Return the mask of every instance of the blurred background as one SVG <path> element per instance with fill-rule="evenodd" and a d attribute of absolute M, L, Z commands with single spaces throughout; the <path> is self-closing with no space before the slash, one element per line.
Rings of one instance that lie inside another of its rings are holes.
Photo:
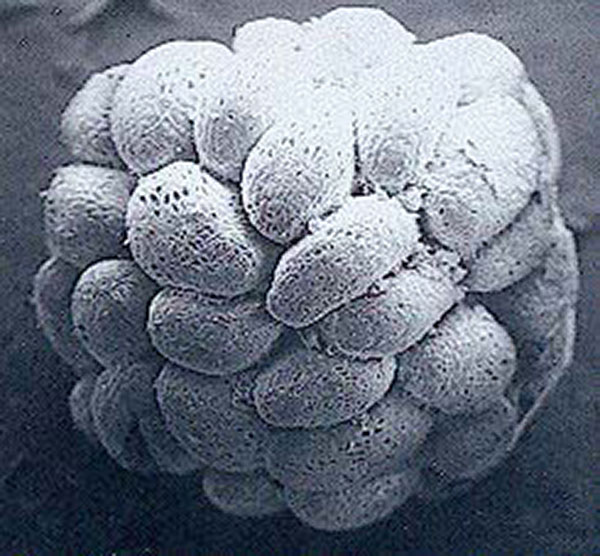
<path fill-rule="evenodd" d="M 165 554 L 239 556 L 296 555 L 493 556 L 506 554 L 587 556 L 600 553 L 600 535 L 596 513 L 599 504 L 598 373 L 600 366 L 600 162 L 599 141 L 600 10 L 594 0 L 381 0 L 377 2 L 321 0 L 106 0 L 0 0 L 0 251 L 0 553 L 7 556 L 56 554 L 121 555 Z M 40 190 L 45 188 L 55 167 L 69 160 L 57 140 L 60 113 L 71 96 L 92 72 L 136 57 L 152 46 L 173 38 L 215 39 L 230 44 L 233 27 L 248 20 L 270 15 L 302 20 L 340 5 L 375 5 L 384 8 L 423 40 L 463 31 L 481 31 L 505 42 L 522 58 L 532 79 L 555 113 L 563 146 L 562 203 L 570 225 L 576 230 L 583 274 L 575 362 L 515 452 L 496 472 L 465 496 L 431 506 L 412 507 L 369 529 L 334 535 L 314 532 L 288 516 L 253 521 L 227 516 L 208 506 L 196 478 L 140 477 L 121 470 L 109 458 L 91 449 L 71 426 L 66 399 L 74 379 L 43 338 L 36 325 L 30 299 L 32 275 L 47 255 L 42 240 Z"/>

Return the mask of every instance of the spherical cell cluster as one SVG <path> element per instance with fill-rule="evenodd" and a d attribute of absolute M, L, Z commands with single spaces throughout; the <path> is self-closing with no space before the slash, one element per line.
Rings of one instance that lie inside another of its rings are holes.
<path fill-rule="evenodd" d="M 578 283 L 577 248 L 556 203 L 560 148 L 553 116 L 516 55 L 493 38 L 470 32 L 423 43 L 382 9 L 343 7 L 301 23 L 271 17 L 238 26 L 230 48 L 211 41 L 174 41 L 155 47 L 137 59 L 91 76 L 64 111 L 60 130 L 73 162 L 58 169 L 43 197 L 46 240 L 51 255 L 35 275 L 33 297 L 39 322 L 52 347 L 79 376 L 68 400 L 75 428 L 125 468 L 139 473 L 202 473 L 203 494 L 219 509 L 238 516 L 263 516 L 288 511 L 313 528 L 334 531 L 368 526 L 416 499 L 451 495 L 489 472 L 508 454 L 572 360 Z"/>

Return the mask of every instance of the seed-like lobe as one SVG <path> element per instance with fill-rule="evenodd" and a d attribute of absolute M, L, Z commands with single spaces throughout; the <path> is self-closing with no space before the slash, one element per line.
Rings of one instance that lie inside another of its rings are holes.
<path fill-rule="evenodd" d="M 396 509 L 406 502 L 408 498 L 416 492 L 419 481 L 419 473 L 413 469 L 407 469 L 402 472 L 381 476 L 367 482 L 358 484 L 336 492 L 317 492 L 285 488 L 285 497 L 288 506 L 295 516 L 312 527 L 327 531 L 340 531 L 367 526 L 388 516 Z"/>
<path fill-rule="evenodd" d="M 339 309 L 335 310 L 320 321 L 318 327 L 324 342 L 351 356 L 362 358 L 379 357 L 401 353 L 418 341 L 433 327 L 452 306 L 463 298 L 464 294 L 442 271 L 434 268 L 413 268 L 400 270 L 391 276 L 382 278 L 375 283 L 372 292 L 351 301 Z"/>
<path fill-rule="evenodd" d="M 291 327 L 302 327 L 311 324 L 352 299 L 364 294 L 371 284 L 412 253 L 417 245 L 418 233 L 415 217 L 404 210 L 400 203 L 392 199 L 383 200 L 375 197 L 357 197 L 351 199 L 338 211 L 324 220 L 313 233 L 305 237 L 288 249 L 279 260 L 267 298 L 267 307 L 273 316 Z"/>
<path fill-rule="evenodd" d="M 274 434 L 267 456 L 267 469 L 271 475 L 285 486 L 297 490 L 334 492 L 346 489 L 381 475 L 396 472 L 406 467 L 409 460 L 426 437 L 431 425 L 431 418 L 427 412 L 416 407 L 413 402 L 395 393 L 391 392 L 364 414 L 333 427 L 302 430 L 283 430 Z"/>
<path fill-rule="evenodd" d="M 516 350 L 509 335 L 481 305 L 471 307 L 463 303 L 451 311 L 420 343 L 397 357 L 398 373 L 407 377 L 403 386 L 411 395 L 433 407 L 450 414 L 474 412 L 480 411 L 495 403 L 501 397 L 516 369 Z"/>
<path fill-rule="evenodd" d="M 263 467 L 268 433 L 267 425 L 257 416 L 252 399 L 252 392 L 256 371 L 247 371 L 224 377 L 211 377 L 183 369 L 171 363 L 166 363 L 155 384 L 158 401 L 169 431 L 187 451 L 204 464 L 219 470 L 233 472 L 249 472 Z"/>
<path fill-rule="evenodd" d="M 124 64 L 111 67 L 100 73 L 93 74 L 72 98 L 62 114 L 61 125 L 61 139 L 74 157 L 79 161 L 117 168 L 122 168 L 124 165 L 118 154 L 112 138 L 110 126 L 110 114 L 116 89 L 128 70 L 129 64 Z"/>
<path fill-rule="evenodd" d="M 171 288 L 164 288 L 152 301 L 149 312 L 148 329 L 153 345 L 166 358 L 186 368 L 210 375 L 225 375 L 246 369 L 257 362 L 272 349 L 283 330 L 283 325 L 272 318 L 267 312 L 261 299 L 257 296 L 237 297 L 233 299 L 210 297 L 196 291 Z"/>
<path fill-rule="evenodd" d="M 43 193 L 44 205 L 44 218 L 46 241 L 51 252 L 81 269 L 103 258 L 126 257 L 127 252 L 124 246 L 125 234 L 125 216 L 130 193 L 134 186 L 134 180 L 122 171 L 86 164 L 78 164 L 58 168 L 49 188 Z"/>
<path fill-rule="evenodd" d="M 73 293 L 71 305 L 74 325 L 77 335 L 91 354 L 105 367 L 111 369 L 129 365 L 156 356 L 146 331 L 146 321 L 149 303 L 158 288 L 132 261 L 120 260 L 105 260 L 91 266 L 80 276 Z"/>
<path fill-rule="evenodd" d="M 258 375 L 254 395 L 255 402 L 259 415 L 267 422 L 280 427 L 321 427 L 330 426 L 360 415 L 382 398 L 391 385 L 394 378 L 395 364 L 393 359 L 361 361 L 338 356 L 329 356 L 299 344 L 289 350 L 289 353 L 277 358 L 269 367 Z"/>
<path fill-rule="evenodd" d="M 266 237 L 278 243 L 287 244 L 305 234 L 309 221 L 339 207 L 350 196 L 354 167 L 352 120 L 350 111 L 322 99 L 309 109 L 305 106 L 297 110 L 301 115 L 295 114 L 271 127 L 251 150 L 243 171 L 242 190 L 244 207 L 252 224 Z"/>
<path fill-rule="evenodd" d="M 268 274 L 274 263 L 275 249 L 251 227 L 244 214 L 239 193 L 229 188 L 202 171 L 195 163 L 182 161 L 171 164 L 141 179 L 128 205 L 127 218 L 127 236 L 134 259 L 144 271 L 161 285 L 195 289 L 203 293 L 225 296 L 235 296 L 255 289 Z"/>

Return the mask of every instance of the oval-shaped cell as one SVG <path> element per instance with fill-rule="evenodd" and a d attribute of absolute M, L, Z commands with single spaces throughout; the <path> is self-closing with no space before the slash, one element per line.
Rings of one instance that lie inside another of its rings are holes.
<path fill-rule="evenodd" d="M 130 67 L 127 63 L 106 69 L 102 72 L 93 74 L 70 100 L 62 115 L 61 122 L 61 139 L 72 155 L 79 161 L 119 168 L 125 166 L 118 154 L 111 135 L 110 114 L 116 89 Z"/>
<path fill-rule="evenodd" d="M 449 479 L 476 479 L 501 461 L 511 448 L 514 434 L 517 426 L 517 410 L 508 400 L 502 398 L 484 412 L 472 415 L 465 415 L 449 417 L 434 428 L 422 450 L 433 471 Z"/>
<path fill-rule="evenodd" d="M 67 263 L 57 258 L 50 258 L 42 264 L 35 275 L 33 289 L 33 298 L 38 323 L 55 352 L 79 375 L 92 374 L 97 374 L 101 371 L 101 367 L 91 354 L 87 351 L 76 334 L 71 311 L 71 297 L 79 276 L 79 270 Z"/>
<path fill-rule="evenodd" d="M 362 414 L 384 396 L 394 380 L 395 368 L 395 361 L 391 358 L 360 361 L 338 356 L 330 356 L 298 343 L 285 354 L 277 358 L 263 371 L 257 377 L 254 398 L 258 413 L 266 422 L 279 427 L 324 427 L 333 425 Z"/>
<path fill-rule="evenodd" d="M 167 363 L 155 383 L 158 402 L 170 433 L 195 457 L 204 464 L 223 471 L 242 472 L 252 471 L 264 466 L 265 445 L 267 441 L 268 429 L 256 413 L 252 400 L 255 372 L 248 371 L 225 377 L 210 377 L 186 370 L 171 363 Z"/>
<path fill-rule="evenodd" d="M 412 468 L 401 472 L 378 477 L 365 483 L 361 483 L 336 492 L 316 492 L 286 488 L 284 492 L 288 507 L 296 517 L 313 528 L 328 531 L 342 531 L 366 526 L 387 517 L 406 502 L 417 490 L 419 482 L 419 473 Z"/>
<path fill-rule="evenodd" d="M 172 41 L 160 45 L 146 52 L 132 64 L 116 91 L 110 116 L 112 136 L 120 156 L 131 170 L 139 174 L 146 174 L 176 160 L 196 159 L 193 138 L 193 119 L 196 108 L 205 93 L 205 83 L 212 74 L 220 72 L 232 59 L 231 52 L 223 45 L 209 41 Z"/>
<path fill-rule="evenodd" d="M 450 127 L 444 134 L 421 180 L 427 193 L 424 202 L 425 227 L 441 243 L 469 257 L 486 241 L 509 225 L 529 201 L 532 194 L 540 188 L 539 175 L 543 163 L 542 148 L 534 123 L 523 106 L 510 97 L 491 96 L 459 109 Z"/>
<path fill-rule="evenodd" d="M 406 60 L 400 60 L 396 66 L 385 66 L 367 75 L 356 101 L 356 143 L 359 174 L 364 181 L 392 196 L 400 195 L 410 186 L 419 182 L 424 166 L 430 158 L 442 132 L 455 111 L 452 92 L 431 73 L 416 64 L 408 52 Z"/>
<path fill-rule="evenodd" d="M 576 247 L 573 236 L 558 216 L 549 236 L 549 245 L 542 264 L 523 279 L 499 292 L 493 292 L 481 295 L 481 300 L 513 337 L 521 359 L 535 358 L 544 346 L 544 339 L 559 319 L 565 307 L 574 305 L 577 299 L 579 276 Z"/>
<path fill-rule="evenodd" d="M 82 269 L 103 258 L 126 257 L 127 253 L 124 245 L 125 235 L 125 218 L 127 206 L 134 183 L 133 179 L 123 171 L 86 164 L 78 164 L 58 168 L 49 188 L 42 194 L 44 202 L 44 224 L 46 241 L 51 253 Z"/>
<path fill-rule="evenodd" d="M 186 368 L 210 375 L 224 375 L 240 371 L 253 365 L 269 352 L 283 331 L 283 325 L 272 318 L 266 311 L 263 300 L 257 296 L 237 297 L 233 299 L 210 297 L 195 291 L 170 288 L 165 288 L 154 297 L 149 309 L 148 329 L 153 345 L 166 358 Z"/>
<path fill-rule="evenodd" d="M 448 313 L 444 318 L 420 343 L 397 357 L 398 375 L 406 377 L 402 387 L 419 400 L 446 413 L 453 414 L 480 411 L 494 404 L 502 396 L 516 369 L 516 351 L 511 338 L 501 325 L 480 305 L 471 306 L 461 304 Z"/>
<path fill-rule="evenodd" d="M 542 263 L 550 242 L 550 233 L 553 223 L 553 210 L 549 205 L 547 196 L 535 194 L 513 222 L 483 245 L 475 254 L 470 262 L 469 271 L 465 279 L 462 283 L 469 291 L 476 292 L 500 291 L 523 278 Z"/>
<path fill-rule="evenodd" d="M 276 250 L 254 230 L 245 217 L 239 194 L 211 177 L 192 162 L 180 161 L 169 165 L 141 179 L 129 203 L 127 213 L 127 237 L 134 259 L 147 274 L 162 285 L 193 289 L 215 295 L 236 296 L 256 288 L 272 269 Z"/>
<path fill-rule="evenodd" d="M 267 298 L 267 307 L 273 316 L 288 325 L 297 328 L 309 325 L 350 300 L 364 294 L 373 282 L 384 275 L 394 266 L 409 256 L 416 248 L 419 237 L 415 216 L 410 214 L 394 199 L 381 199 L 372 196 L 350 198 L 341 209 L 321 222 L 313 233 L 303 238 L 284 253 L 278 262 Z"/>
<path fill-rule="evenodd" d="M 468 105 L 483 97 L 495 94 L 508 95 L 514 94 L 526 76 L 525 68 L 519 58 L 503 43 L 483 34 L 468 32 L 444 37 L 416 47 L 419 56 L 436 64 L 441 72 L 448 86 L 458 85 L 460 94 L 457 100 L 459 105 Z"/>
<path fill-rule="evenodd" d="M 442 317 L 453 306 L 464 297 L 463 291 L 452 282 L 440 269 L 419 267 L 400 269 L 396 272 L 377 281 L 371 291 L 363 296 L 353 300 L 324 317 L 318 324 L 320 334 L 324 342 L 351 356 L 362 358 L 379 357 L 401 353 L 421 339 Z"/>
<path fill-rule="evenodd" d="M 78 380 L 78 381 L 73 387 L 69 396 L 69 407 L 72 420 L 76 429 L 83 433 L 89 442 L 96 446 L 100 445 L 95 429 L 93 419 L 91 408 L 91 400 L 94 390 L 96 382 L 96 375 L 92 374 L 87 374 Z"/>
<path fill-rule="evenodd" d="M 306 234 L 308 222 L 340 207 L 351 194 L 354 166 L 354 144 L 351 111 L 333 103 L 324 95 L 309 110 L 304 104 L 296 110 L 295 114 L 275 124 L 265 132 L 252 149 L 244 166 L 241 188 L 244 207 L 252 224 L 264 236 L 278 243 L 286 244 Z M 312 102 L 304 98 L 303 103 Z"/>
<path fill-rule="evenodd" d="M 95 431 L 102 445 L 111 457 L 123 468 L 142 473 L 155 473 L 160 470 L 149 452 L 138 425 L 139 416 L 144 413 L 145 406 L 153 399 L 152 382 L 160 367 L 155 364 L 134 364 L 115 369 L 107 369 L 98 376 L 91 398 L 91 410 Z"/>
<path fill-rule="evenodd" d="M 262 469 L 249 473 L 232 473 L 220 471 L 213 469 L 208 469 L 203 478 L 203 490 L 208 499 L 218 508 L 225 513 L 245 517 L 260 517 L 286 511 L 286 506 L 283 496 L 282 488 L 273 481 Z"/>
<path fill-rule="evenodd" d="M 348 421 L 330 428 L 283 430 L 274 433 L 267 455 L 267 471 L 278 481 L 288 488 L 311 491 L 340 491 L 383 474 L 397 472 L 405 468 L 409 460 L 426 437 L 431 424 L 431 418 L 427 412 L 418 408 L 409 400 L 392 392 L 365 413 Z"/>
<path fill-rule="evenodd" d="M 149 303 L 158 288 L 132 261 L 120 260 L 105 260 L 91 266 L 82 273 L 73 292 L 71 305 L 73 321 L 76 333 L 86 348 L 102 365 L 110 369 L 127 365 L 156 356 L 146 330 L 146 321 Z"/>

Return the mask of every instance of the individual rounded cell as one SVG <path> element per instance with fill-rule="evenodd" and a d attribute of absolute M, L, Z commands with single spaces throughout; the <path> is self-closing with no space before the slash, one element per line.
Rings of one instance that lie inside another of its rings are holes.
<path fill-rule="evenodd" d="M 558 216 L 548 237 L 549 245 L 541 265 L 523 279 L 500 291 L 481 295 L 481 300 L 507 330 L 514 340 L 521 360 L 525 361 L 536 358 L 546 346 L 546 337 L 558 321 L 565 307 L 574 305 L 577 298 L 579 275 L 576 248 L 573 235 L 564 225 Z"/>
<path fill-rule="evenodd" d="M 401 472 L 378 477 L 365 483 L 361 483 L 336 492 L 315 492 L 285 488 L 285 499 L 289 508 L 297 518 L 314 528 L 329 531 L 341 531 L 367 526 L 387 517 L 406 502 L 417 490 L 420 474 L 412 468 Z"/>
<path fill-rule="evenodd" d="M 516 369 L 516 351 L 511 338 L 501 325 L 480 305 L 471 306 L 461 303 L 447 314 L 421 342 L 397 357 L 398 375 L 406 377 L 402 387 L 417 399 L 448 414 L 479 412 L 492 405 L 502 396 Z"/>
<path fill-rule="evenodd" d="M 260 470 L 249 473 L 232 473 L 220 471 L 213 469 L 208 469 L 203 478 L 203 490 L 208 499 L 223 512 L 243 517 L 260 517 L 286 511 L 286 505 L 283 498 L 282 488 L 273 481 L 264 471 Z"/>
<path fill-rule="evenodd" d="M 285 354 L 277 358 L 263 371 L 257 377 L 254 398 L 258 413 L 266 422 L 279 427 L 324 427 L 334 425 L 363 413 L 383 397 L 393 382 L 396 367 L 393 358 L 379 359 L 364 361 L 355 360 L 344 357 L 327 355 L 298 343 Z"/>
<path fill-rule="evenodd" d="M 124 165 L 118 154 L 111 135 L 110 114 L 116 89 L 128 71 L 129 65 L 123 64 L 106 69 L 102 72 L 93 74 L 70 100 L 62 115 L 61 124 L 61 139 L 72 155 L 78 161 L 119 168 Z"/>
<path fill-rule="evenodd" d="M 187 451 L 205 465 L 224 471 L 247 472 L 263 467 L 268 431 L 266 424 L 259 418 L 253 405 L 252 394 L 256 372 L 247 371 L 224 377 L 210 377 L 186 370 L 171 363 L 166 363 L 155 384 L 158 402 L 169 431 Z"/>
<path fill-rule="evenodd" d="M 401 353 L 425 336 L 436 323 L 459 301 L 464 297 L 463 291 L 453 283 L 443 271 L 432 267 L 417 266 L 416 268 L 404 268 L 379 280 L 373 285 L 372 290 L 363 296 L 353 300 L 324 317 L 318 324 L 318 329 L 324 342 L 351 356 L 362 358 L 379 357 Z"/>
<path fill-rule="evenodd" d="M 71 297 L 79 276 L 79 270 L 68 263 L 54 257 L 44 262 L 35 275 L 33 287 L 33 298 L 38 322 L 44 334 L 54 350 L 78 375 L 97 374 L 101 371 L 100 365 L 85 348 L 76 334 L 71 312 Z"/>
<path fill-rule="evenodd" d="M 176 160 L 196 159 L 193 138 L 193 120 L 196 108 L 205 93 L 206 82 L 211 75 L 221 71 L 232 59 L 231 52 L 223 45 L 209 41 L 171 41 L 151 49 L 137 59 L 130 67 L 116 91 L 110 116 L 112 136 L 120 156 L 131 170 L 139 174 L 146 174 Z"/>
<path fill-rule="evenodd" d="M 241 186 L 244 207 L 252 224 L 264 236 L 277 243 L 288 244 L 306 233 L 309 221 L 339 208 L 351 193 L 354 168 L 354 140 L 350 110 L 322 98 L 308 109 L 305 105 L 312 102 L 304 99 L 302 107 L 297 109 L 294 115 L 276 123 L 264 133 L 250 152 L 244 167 Z"/>
<path fill-rule="evenodd" d="M 525 68 L 519 58 L 503 43 L 483 34 L 468 32 L 449 36 L 418 46 L 418 56 L 428 59 L 438 66 L 448 86 L 458 85 L 460 94 L 457 100 L 459 105 L 468 105 L 484 97 L 497 94 L 504 95 L 514 94 L 526 76 Z"/>
<path fill-rule="evenodd" d="M 475 254 L 470 264 L 468 274 L 462 283 L 470 292 L 484 292 L 499 291 L 522 279 L 542 263 L 550 243 L 550 233 L 553 223 L 553 211 L 548 202 L 548 198 L 544 195 L 534 194 L 529 202 L 512 223 L 482 246 Z"/>
<path fill-rule="evenodd" d="M 154 347 L 166 358 L 188 369 L 211 375 L 226 375 L 246 369 L 257 362 L 271 350 L 283 330 L 283 325 L 272 318 L 265 309 L 263 300 L 256 296 L 237 297 L 232 299 L 207 296 L 192 290 L 173 289 L 167 287 L 158 293 L 151 302 L 148 321 L 148 331 Z"/>
<path fill-rule="evenodd" d="M 421 179 L 426 192 L 424 204 L 425 227 L 441 243 L 468 258 L 485 242 L 508 226 L 528 203 L 532 194 L 540 188 L 539 173 L 543 163 L 542 148 L 534 123 L 523 106 L 510 97 L 491 96 L 459 109 L 449 129 L 444 133 Z"/>
<path fill-rule="evenodd" d="M 86 164 L 78 164 L 58 168 L 49 188 L 43 192 L 45 236 L 50 252 L 82 269 L 101 259 L 128 256 L 124 245 L 125 235 L 125 217 L 127 205 L 135 181 L 123 171 Z"/>
<path fill-rule="evenodd" d="M 512 447 L 513 436 L 517 426 L 517 410 L 508 400 L 502 398 L 484 412 L 478 414 L 449 417 L 433 429 L 423 449 L 427 461 L 434 472 L 448 479 L 474 479 L 485 473 L 502 460 Z"/>
<path fill-rule="evenodd" d="M 267 456 L 267 470 L 275 479 L 291 489 L 311 491 L 341 491 L 369 480 L 380 475 L 397 472 L 407 467 L 409 460 L 426 437 L 431 425 L 431 419 L 428 413 L 403 396 L 390 392 L 379 402 L 365 413 L 348 421 L 330 428 L 283 430 L 274 432 Z"/>
<path fill-rule="evenodd" d="M 90 443 L 96 446 L 100 445 L 98 438 L 96 434 L 91 409 L 91 400 L 94 390 L 96 382 L 96 375 L 92 374 L 88 374 L 80 378 L 71 391 L 69 398 L 69 406 L 72 420 L 75 428 L 85 435 L 85 436 Z"/>
<path fill-rule="evenodd" d="M 311 324 L 352 299 L 364 294 L 372 283 L 386 274 L 392 267 L 408 257 L 416 248 L 419 236 L 415 215 L 408 214 L 397 200 L 371 196 L 350 198 L 337 212 L 320 222 L 314 232 L 303 238 L 287 250 L 281 257 L 275 270 L 270 290 L 267 295 L 267 307 L 273 316 L 288 325 L 297 328 Z"/>
<path fill-rule="evenodd" d="M 129 203 L 127 213 L 127 237 L 134 259 L 148 275 L 162 285 L 193 289 L 213 295 L 236 296 L 254 289 L 265 279 L 274 264 L 275 249 L 255 231 L 245 217 L 239 193 L 218 182 L 192 162 L 180 161 L 171 164 L 141 179 Z"/>
<path fill-rule="evenodd" d="M 132 261 L 122 260 L 106 260 L 94 264 L 81 274 L 73 292 L 71 305 L 73 321 L 77 335 L 87 349 L 102 365 L 110 369 L 126 366 L 156 356 L 146 330 L 146 321 L 149 303 L 158 288 Z"/>

